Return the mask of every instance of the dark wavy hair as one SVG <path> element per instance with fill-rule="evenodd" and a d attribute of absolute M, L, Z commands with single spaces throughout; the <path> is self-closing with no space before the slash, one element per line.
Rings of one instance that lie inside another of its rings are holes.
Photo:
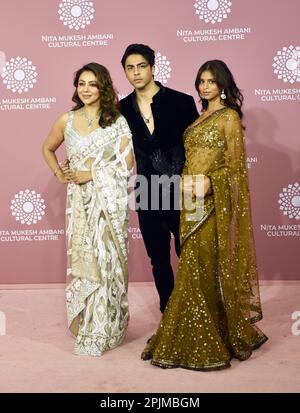
<path fill-rule="evenodd" d="M 233 76 L 226 64 L 220 60 L 212 60 L 204 63 L 199 69 L 196 78 L 195 83 L 195 87 L 200 97 L 201 102 L 203 110 L 206 110 L 208 106 L 208 100 L 201 98 L 199 91 L 200 80 L 201 76 L 204 71 L 210 71 L 214 77 L 215 80 L 220 89 L 225 91 L 226 99 L 223 101 L 226 106 L 235 110 L 239 115 L 240 119 L 242 119 L 243 115 L 241 108 L 243 103 L 244 97 L 239 89 L 236 84 Z"/>
<path fill-rule="evenodd" d="M 119 106 L 119 102 L 118 97 L 113 85 L 111 77 L 108 70 L 103 65 L 96 63 L 92 62 L 85 65 L 76 72 L 75 72 L 73 84 L 76 89 L 73 95 L 72 100 L 76 105 L 71 109 L 78 110 L 84 106 L 78 95 L 77 90 L 79 79 L 82 73 L 88 71 L 93 73 L 96 77 L 100 94 L 100 101 L 101 111 L 99 121 L 99 125 L 104 128 L 113 124 L 117 119 L 120 115 Z"/>
<path fill-rule="evenodd" d="M 125 63 L 129 55 L 136 54 L 142 55 L 147 62 L 148 62 L 151 67 L 153 67 L 155 63 L 155 51 L 148 46 L 143 44 L 130 44 L 126 49 L 122 57 L 121 62 L 122 65 L 125 70 Z"/>

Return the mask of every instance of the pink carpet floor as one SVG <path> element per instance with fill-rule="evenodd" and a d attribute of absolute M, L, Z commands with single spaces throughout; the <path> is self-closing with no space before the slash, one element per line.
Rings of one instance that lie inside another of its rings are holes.
<path fill-rule="evenodd" d="M 165 392 L 172 393 L 181 392 L 186 393 L 279 392 L 300 392 L 300 327 L 292 324 L 298 321 L 292 319 L 292 314 L 300 310 L 300 282 L 262 282 L 261 291 L 264 313 L 264 319 L 257 325 L 269 336 L 269 341 L 253 353 L 251 358 L 243 362 L 233 359 L 231 369 L 213 372 L 199 372 L 180 369 L 164 370 L 150 365 L 149 361 L 141 361 L 140 356 L 146 341 L 154 331 L 160 319 L 155 288 L 153 283 L 130 283 L 129 290 L 131 317 L 127 337 L 122 345 L 98 358 L 86 356 L 76 356 L 72 354 L 74 340 L 66 328 L 65 301 L 63 286 L 56 285 L 41 289 L 36 286 L 28 286 L 24 289 L 2 286 L 0 292 L 0 344 L 0 393 L 27 392 L 67 393 L 82 392 L 105 393 L 148 393 Z"/>

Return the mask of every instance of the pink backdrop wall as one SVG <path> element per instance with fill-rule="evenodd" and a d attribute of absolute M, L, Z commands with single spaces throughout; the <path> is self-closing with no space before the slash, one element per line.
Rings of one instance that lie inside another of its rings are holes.
<path fill-rule="evenodd" d="M 65 281 L 65 258 L 64 219 L 65 187 L 60 186 L 44 163 L 41 154 L 41 145 L 55 119 L 71 107 L 73 72 L 87 62 L 97 61 L 108 67 L 120 95 L 127 95 L 131 90 L 119 62 L 125 47 L 132 42 L 148 43 L 157 53 L 157 78 L 170 87 L 192 94 L 197 98 L 193 85 L 197 69 L 205 60 L 217 58 L 227 62 L 245 96 L 245 120 L 249 173 L 252 195 L 252 207 L 260 277 L 271 279 L 299 279 L 300 193 L 299 129 L 300 79 L 300 45 L 299 26 L 300 4 L 299 0 L 208 0 L 129 0 L 95 0 L 91 1 L 77 0 L 5 0 L 1 2 L 0 27 L 0 62 L 2 75 L 0 81 L 1 153 L 0 229 L 1 283 L 56 283 Z M 129 233 L 130 245 L 130 281 L 152 280 L 150 268 L 139 232 L 135 213 L 131 213 Z M 64 160 L 64 151 L 60 150 L 59 159 Z"/>

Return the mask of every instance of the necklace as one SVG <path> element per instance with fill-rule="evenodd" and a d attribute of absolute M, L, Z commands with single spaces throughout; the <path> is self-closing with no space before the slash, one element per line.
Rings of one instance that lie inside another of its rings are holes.
<path fill-rule="evenodd" d="M 148 118 L 144 116 L 142 112 L 140 111 L 142 117 L 146 124 L 148 124 L 153 116 L 152 112 L 151 114 Z"/>
<path fill-rule="evenodd" d="M 82 115 L 85 119 L 87 122 L 87 127 L 90 128 L 91 128 L 95 120 L 99 119 L 99 118 L 101 114 L 101 112 L 93 118 L 89 118 L 86 113 L 84 109 L 82 109 Z"/>
<path fill-rule="evenodd" d="M 209 111 L 207 110 L 203 113 L 207 113 L 205 114 L 209 115 L 222 109 L 226 107 L 224 106 L 217 109 L 211 110 Z"/>

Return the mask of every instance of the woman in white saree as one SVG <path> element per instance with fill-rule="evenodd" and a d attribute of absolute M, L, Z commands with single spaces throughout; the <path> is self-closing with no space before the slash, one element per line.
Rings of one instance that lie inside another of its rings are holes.
<path fill-rule="evenodd" d="M 67 273 L 70 280 L 66 290 L 68 322 L 70 330 L 76 337 L 74 354 L 99 356 L 105 351 L 113 348 L 120 344 L 125 336 L 129 318 L 127 292 L 128 281 L 127 268 L 128 180 L 133 167 L 133 153 L 130 129 L 124 117 L 119 113 L 117 96 L 109 73 L 105 67 L 96 63 L 89 63 L 76 72 L 74 80 L 75 91 L 72 99 L 76 104 L 72 111 L 64 114 L 55 122 L 43 146 L 44 158 L 60 182 L 67 184 L 66 230 L 68 266 Z M 55 152 L 64 141 L 69 161 L 62 166 L 58 164 Z"/>

